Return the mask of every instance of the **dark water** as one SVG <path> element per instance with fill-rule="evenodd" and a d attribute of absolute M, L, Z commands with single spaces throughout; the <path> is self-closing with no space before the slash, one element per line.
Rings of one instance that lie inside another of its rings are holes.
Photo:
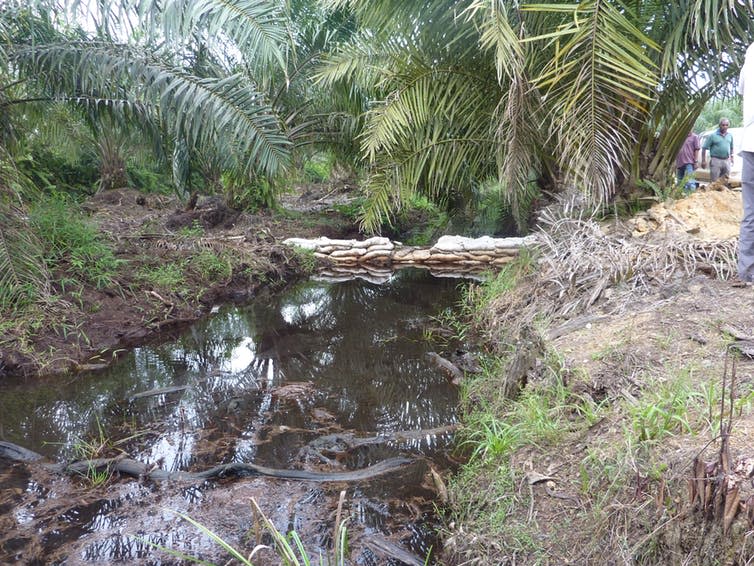
<path fill-rule="evenodd" d="M 409 455 L 443 468 L 453 435 L 442 428 L 456 422 L 457 389 L 426 355 L 429 350 L 444 353 L 453 345 L 428 340 L 438 323 L 431 318 L 454 305 L 459 297 L 459 280 L 434 278 L 422 271 L 405 270 L 380 286 L 360 280 L 339 283 L 309 282 L 279 296 L 265 297 L 246 307 L 221 310 L 171 342 L 135 349 L 107 371 L 46 380 L 19 380 L 0 383 L 0 436 L 57 461 L 80 458 L 99 448 L 110 456 L 121 453 L 164 469 L 197 471 L 234 460 L 273 467 L 339 471 L 363 467 L 397 455 Z M 42 521 L 35 509 L 51 505 L 50 491 L 18 464 L 0 461 L 0 488 L 16 495 L 1 500 L 2 526 L 20 531 L 2 541 L 5 553 L 25 544 L 45 548 L 73 548 L 56 563 L 92 563 L 111 560 L 161 562 L 145 540 L 184 551 L 200 551 L 211 545 L 184 530 L 166 528 L 160 511 L 150 528 L 137 511 L 125 511 L 139 501 L 143 507 L 159 501 L 211 522 L 216 519 L 206 508 L 211 500 L 220 505 L 221 492 L 227 495 L 226 505 L 233 505 L 242 489 L 259 489 L 280 529 L 321 530 L 327 521 L 317 513 L 333 507 L 332 498 L 342 487 L 282 486 L 273 480 L 239 478 L 232 486 L 214 483 L 173 489 L 120 478 L 88 495 L 84 504 L 68 505 L 55 520 Z M 430 536 L 423 505 L 430 497 L 421 470 L 409 478 L 390 478 L 348 487 L 352 533 L 382 534 L 418 555 L 428 548 Z M 398 431 L 398 440 L 345 447 L 338 435 L 363 438 L 388 438 Z M 360 550 L 358 563 L 380 563 L 378 551 Z M 22 532 L 24 523 L 34 527 L 36 535 Z M 61 498 L 68 487 L 55 484 Z M 136 526 L 139 538 L 126 534 Z M 321 536 L 313 545 L 327 547 Z"/>

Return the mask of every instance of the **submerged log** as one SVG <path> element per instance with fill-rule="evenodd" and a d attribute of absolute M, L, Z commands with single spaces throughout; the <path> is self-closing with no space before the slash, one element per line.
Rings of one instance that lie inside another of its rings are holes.
<path fill-rule="evenodd" d="M 432 362 L 446 373 L 454 385 L 459 385 L 465 374 L 453 363 L 434 352 L 428 352 L 426 355 Z"/>
<path fill-rule="evenodd" d="M 69 464 L 61 463 L 39 463 L 50 472 L 80 475 L 85 475 L 94 471 L 104 471 L 115 472 L 132 477 L 160 481 L 198 482 L 231 476 L 257 475 L 292 480 L 322 482 L 352 482 L 368 480 L 399 469 L 416 461 L 410 458 L 398 457 L 390 458 L 376 464 L 358 470 L 335 472 L 322 472 L 303 470 L 275 469 L 251 463 L 235 462 L 216 466 L 200 472 L 177 471 L 171 472 L 125 457 L 78 460 Z M 45 459 L 42 455 L 9 442 L 2 441 L 0 445 L 0 456 L 26 463 L 35 463 Z"/>
<path fill-rule="evenodd" d="M 0 441 L 0 456 L 6 457 L 12 460 L 29 463 L 45 459 L 42 455 L 10 442 Z"/>
<path fill-rule="evenodd" d="M 176 386 L 170 386 L 158 388 L 142 392 L 137 393 L 129 397 L 129 400 L 134 400 L 149 397 L 178 392 L 188 389 L 189 385 L 180 385 Z"/>
<path fill-rule="evenodd" d="M 409 552 L 400 545 L 378 534 L 372 533 L 366 541 L 366 545 L 378 552 L 386 555 L 392 559 L 399 561 L 410 566 L 424 566 L 427 562 L 416 555 Z"/>

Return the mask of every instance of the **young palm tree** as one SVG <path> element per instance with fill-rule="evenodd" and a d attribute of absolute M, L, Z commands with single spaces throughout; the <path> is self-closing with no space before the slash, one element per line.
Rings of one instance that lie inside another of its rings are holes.
<path fill-rule="evenodd" d="M 116 164 L 102 176 L 103 184 L 119 183 L 119 169 L 118 140 L 109 135 L 122 126 L 123 131 L 136 126 L 173 152 L 176 178 L 181 178 L 192 151 L 215 156 L 223 168 L 248 179 L 263 176 L 271 178 L 285 170 L 292 146 L 284 122 L 272 107 L 266 90 L 274 70 L 286 69 L 291 48 L 287 7 L 284 1 L 266 0 L 135 2 L 94 2 L 99 11 L 81 15 L 84 4 L 74 1 L 39 0 L 32 2 L 12 0 L 0 4 L 0 165 L 2 171 L 0 209 L 0 270 L 5 275 L 0 283 L 10 296 L 18 296 L 18 288 L 43 271 L 29 269 L 38 254 L 16 257 L 26 248 L 16 240 L 25 230 L 13 228 L 26 217 L 12 212 L 11 206 L 23 206 L 17 187 L 22 186 L 13 151 L 22 119 L 53 104 L 67 103 L 87 119 L 98 139 L 103 164 Z M 198 65 L 195 46 L 203 46 L 210 54 Z"/>

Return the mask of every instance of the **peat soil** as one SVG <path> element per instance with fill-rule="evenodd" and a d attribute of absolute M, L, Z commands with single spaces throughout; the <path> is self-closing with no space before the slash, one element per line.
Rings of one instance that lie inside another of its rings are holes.
<path fill-rule="evenodd" d="M 219 198 L 201 197 L 190 211 L 177 198 L 163 195 L 147 195 L 128 188 L 105 191 L 93 196 L 83 204 L 83 209 L 114 249 L 116 258 L 124 263 L 110 284 L 100 288 L 70 275 L 65 264 L 52 274 L 52 287 L 45 305 L 0 327 L 0 376 L 58 374 L 102 367 L 112 362 L 124 349 L 156 339 L 169 337 L 177 330 L 205 315 L 218 305 L 244 302 L 261 294 L 277 290 L 305 276 L 313 267 L 313 258 L 303 258 L 281 243 L 287 237 L 312 237 L 351 238 L 360 236 L 354 222 L 333 209 L 332 205 L 348 203 L 352 197 L 348 183 L 301 186 L 296 193 L 282 196 L 280 209 L 249 214 L 229 209 Z M 184 266 L 179 283 L 162 282 L 154 275 L 167 265 Z M 212 251 L 222 262 L 208 265 L 192 263 L 192 259 L 206 251 Z"/>

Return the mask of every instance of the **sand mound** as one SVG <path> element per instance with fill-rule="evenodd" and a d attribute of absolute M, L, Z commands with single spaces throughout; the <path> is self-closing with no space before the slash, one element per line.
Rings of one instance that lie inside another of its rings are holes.
<path fill-rule="evenodd" d="M 690 237 L 706 240 L 722 240 L 738 237 L 740 220 L 742 215 L 742 200 L 740 191 L 723 188 L 719 190 L 699 190 L 682 199 L 656 204 L 645 212 L 638 214 L 630 221 L 634 237 L 646 237 L 651 234 L 664 233 L 686 234 Z"/>

